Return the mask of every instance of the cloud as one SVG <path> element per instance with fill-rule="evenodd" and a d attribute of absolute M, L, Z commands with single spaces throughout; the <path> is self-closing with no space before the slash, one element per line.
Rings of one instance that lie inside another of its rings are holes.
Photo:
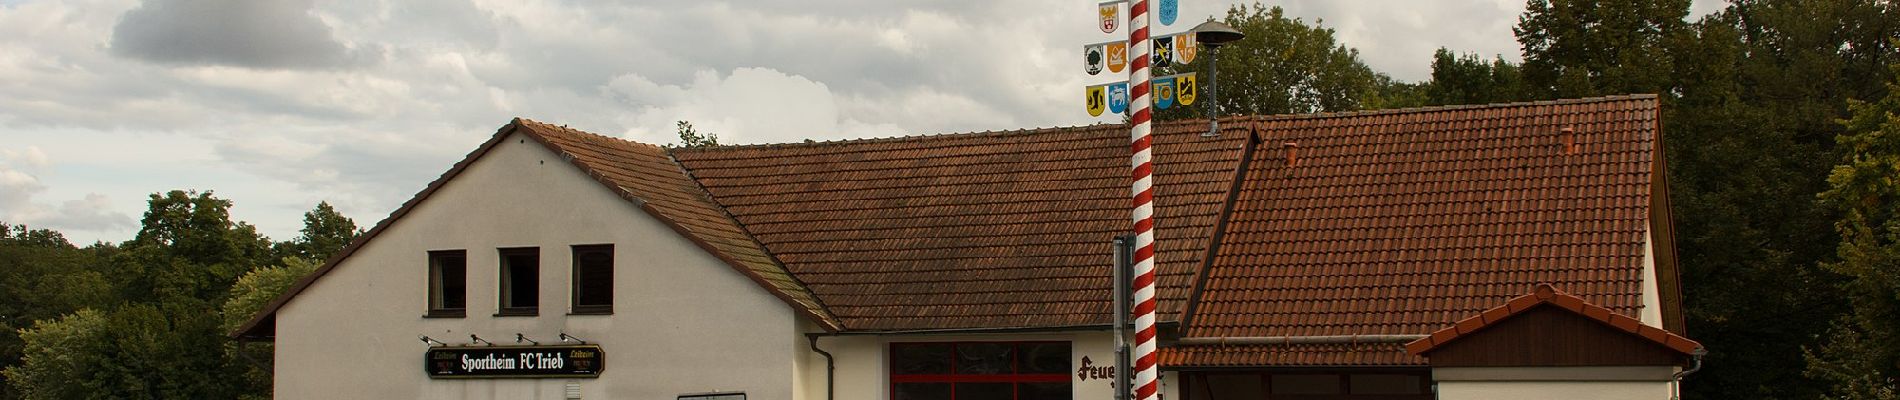
<path fill-rule="evenodd" d="M 36 175 L 46 170 L 51 164 L 42 150 L 36 146 L 28 146 L 23 149 L 0 149 L 0 221 L 9 224 L 25 224 L 35 228 L 50 228 L 63 231 L 99 231 L 125 228 L 133 226 L 131 218 L 123 213 L 112 210 L 113 205 L 105 195 L 89 193 L 83 199 L 64 201 L 56 206 L 35 201 L 36 197 L 48 189 Z"/>
<path fill-rule="evenodd" d="M 1364 62 L 1375 70 L 1405 81 L 1424 81 L 1430 78 L 1430 64 L 1435 50 L 1442 47 L 1457 53 L 1476 53 L 1483 58 L 1500 57 L 1514 62 L 1521 61 L 1521 49 L 1512 30 L 1527 4 L 1522 0 L 1449 0 L 1427 1 L 1395 0 L 1289 0 L 1264 4 L 1282 6 L 1290 17 L 1302 18 L 1309 23 L 1323 20 L 1325 27 L 1334 29 L 1340 45 L 1358 49 Z M 1724 0 L 1693 0 L 1688 19 L 1692 21 L 1725 7 Z M 1252 4 L 1254 0 L 1239 0 L 1230 4 Z"/>
<path fill-rule="evenodd" d="M 314 69 L 347 66 L 357 61 L 349 49 L 333 37 L 331 28 L 310 11 L 314 0 L 147 0 L 142 5 L 125 13 L 114 29 L 111 49 L 115 54 L 160 63 L 194 65 L 221 65 L 260 68 Z"/>
<path fill-rule="evenodd" d="M 691 121 L 698 131 L 718 134 L 723 144 L 798 142 L 805 139 L 838 137 L 842 135 L 864 136 L 899 133 L 897 126 L 868 124 L 841 115 L 837 98 L 826 84 L 767 68 L 740 68 L 723 77 L 711 70 L 700 71 L 688 85 L 659 85 L 637 75 L 624 75 L 613 80 L 604 88 L 615 98 L 630 105 L 647 104 L 625 117 L 627 136 L 652 143 L 676 143 L 676 121 Z"/>
<path fill-rule="evenodd" d="M 290 237 L 311 205 L 325 199 L 366 225 L 393 209 L 516 115 L 651 143 L 675 142 L 674 121 L 687 120 L 727 143 L 763 143 L 1011 129 L 1109 122 L 1087 116 L 1080 104 L 1081 87 L 1119 79 L 1081 73 L 1079 45 L 1118 38 L 1097 30 L 1093 3 L 980 0 L 941 2 L 731 0 L 606 2 L 555 0 L 0 0 L 0 134 L 10 145 L 38 145 L 52 160 L 33 161 L 18 147 L 0 172 L 0 219 L 31 214 L 37 221 L 122 226 L 101 236 L 130 237 L 130 230 L 110 215 L 139 215 L 144 194 L 172 189 L 214 190 L 238 203 L 232 213 L 273 236 Z M 1353 1 L 1282 1 L 1291 16 L 1324 20 L 1374 68 L 1410 81 L 1428 77 L 1431 52 L 1439 47 L 1517 58 L 1517 46 L 1509 28 L 1523 8 L 1523 0 Z M 1154 27 L 1156 33 L 1182 32 L 1207 15 L 1222 15 L 1228 3 L 1183 2 L 1180 23 Z M 107 197 L 121 200 L 98 218 L 83 218 Z M 1720 0 L 1695 0 L 1698 11 Z"/>

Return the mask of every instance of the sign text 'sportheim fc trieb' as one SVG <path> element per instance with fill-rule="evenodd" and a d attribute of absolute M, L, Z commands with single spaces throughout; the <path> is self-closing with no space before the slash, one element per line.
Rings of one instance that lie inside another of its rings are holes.
<path fill-rule="evenodd" d="M 425 354 L 425 370 L 431 378 L 597 378 L 604 368 L 604 352 L 596 345 L 559 345 L 555 346 L 432 347 Z"/>

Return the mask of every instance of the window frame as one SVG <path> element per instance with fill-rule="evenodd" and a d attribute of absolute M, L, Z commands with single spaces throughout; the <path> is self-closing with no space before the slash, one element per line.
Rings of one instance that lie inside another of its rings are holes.
<path fill-rule="evenodd" d="M 962 383 L 1007 383 L 1018 386 L 1012 386 L 1012 398 L 1020 398 L 1022 389 L 1019 385 L 1027 383 L 1060 383 L 1069 385 L 1069 399 L 1075 400 L 1075 385 L 1072 370 L 1058 373 L 1025 373 L 1020 371 L 1024 345 L 1047 344 L 1064 344 L 1069 346 L 1068 354 L 1069 370 L 1074 368 L 1075 347 L 1073 341 L 1059 340 L 1021 340 L 1017 341 L 953 341 L 931 342 L 891 342 L 886 347 L 885 373 L 887 380 L 887 400 L 895 400 L 897 396 L 897 386 L 901 383 L 943 383 L 951 385 L 950 400 L 956 400 L 955 385 Z M 957 345 L 1000 345 L 1010 346 L 1010 372 L 1005 374 L 979 374 L 959 373 L 956 364 L 958 357 Z M 947 372 L 934 374 L 896 374 L 897 364 L 896 349 L 901 346 L 922 346 L 927 345 L 949 345 L 949 360 Z"/>
<path fill-rule="evenodd" d="M 425 304 L 426 312 L 424 316 L 430 318 L 462 318 L 466 316 L 468 287 L 467 249 L 452 249 L 427 251 L 426 293 Z M 442 276 L 442 265 L 440 260 L 448 257 L 460 258 L 462 273 L 460 308 L 454 308 L 446 307 L 447 300 L 444 286 L 446 282 Z"/>
<path fill-rule="evenodd" d="M 498 270 L 497 301 L 497 312 L 493 315 L 498 317 L 511 316 L 535 316 L 539 314 L 539 299 L 541 282 L 540 271 L 541 260 L 539 247 L 512 247 L 497 249 L 498 258 L 497 263 Z M 534 295 L 529 297 L 533 302 L 531 306 L 519 307 L 510 307 L 510 301 L 518 298 L 513 291 L 513 281 L 511 271 L 514 267 L 509 260 L 510 256 L 531 255 L 535 261 L 531 274 L 534 278 Z"/>
<path fill-rule="evenodd" d="M 570 296 L 570 315 L 613 315 L 613 306 L 615 287 L 613 280 L 616 272 L 617 257 L 614 244 L 610 243 L 600 244 L 571 245 Z M 606 304 L 581 304 L 583 291 L 582 278 L 584 276 L 581 264 L 583 253 L 604 252 L 607 256 L 606 274 L 608 282 L 606 286 Z"/>

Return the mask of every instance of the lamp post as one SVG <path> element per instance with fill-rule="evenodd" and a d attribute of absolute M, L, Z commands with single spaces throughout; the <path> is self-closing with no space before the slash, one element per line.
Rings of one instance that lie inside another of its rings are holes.
<path fill-rule="evenodd" d="M 1218 125 L 1219 112 L 1217 93 L 1218 89 L 1217 72 L 1218 48 L 1223 45 L 1243 39 L 1245 34 L 1224 23 L 1211 20 L 1198 25 L 1191 30 L 1194 34 L 1197 42 L 1206 46 L 1211 54 L 1208 65 L 1209 73 L 1207 84 L 1208 101 L 1206 101 L 1207 114 L 1210 121 L 1210 130 L 1201 136 L 1205 137 L 1219 136 Z"/>

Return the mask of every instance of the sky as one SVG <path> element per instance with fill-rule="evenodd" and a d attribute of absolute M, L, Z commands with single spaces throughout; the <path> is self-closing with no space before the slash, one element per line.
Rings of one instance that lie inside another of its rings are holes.
<path fill-rule="evenodd" d="M 235 203 L 231 213 L 277 241 L 296 237 L 304 213 L 325 200 L 368 229 L 517 116 L 647 143 L 673 143 L 675 121 L 685 120 L 731 145 L 1082 125 L 1108 121 L 1086 116 L 1081 100 L 1082 87 L 1115 79 L 1083 73 L 1080 46 L 1117 38 L 1097 30 L 1094 0 L 1029 1 L 1011 0 L 916 1 L 904 0 L 654 0 L 634 2 L 516 0 L 0 0 L 0 221 L 62 231 L 73 243 L 120 242 L 133 237 L 150 194 L 175 189 L 208 190 Z M 1373 68 L 1409 82 L 1428 79 L 1431 54 L 1440 47 L 1518 60 L 1519 49 L 1510 30 L 1524 6 L 1520 0 L 1290 0 L 1265 3 L 1284 7 L 1288 15 L 1331 28 Z M 1226 1 L 1183 0 L 1180 21 L 1153 31 L 1172 34 L 1227 9 Z M 1695 0 L 1691 19 L 1718 9 L 1720 0 Z"/>

